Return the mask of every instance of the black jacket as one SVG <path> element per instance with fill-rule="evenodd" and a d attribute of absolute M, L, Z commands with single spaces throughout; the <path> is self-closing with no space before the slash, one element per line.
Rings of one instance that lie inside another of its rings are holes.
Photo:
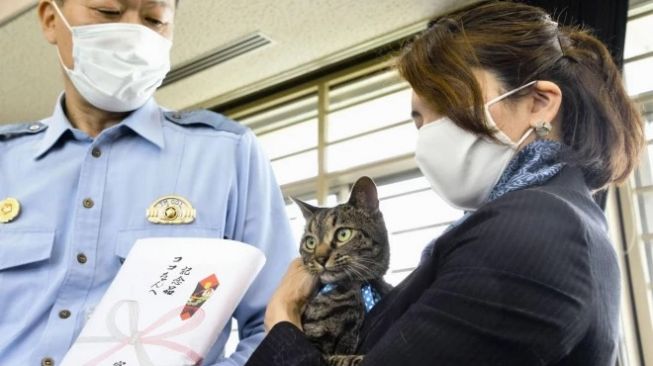
<path fill-rule="evenodd" d="M 566 168 L 545 185 L 508 193 L 478 210 L 460 225 L 441 236 L 436 242 L 433 255 L 383 299 L 367 316 L 361 334 L 359 353 L 367 355 L 362 365 L 386 366 L 435 365 L 550 365 L 599 366 L 615 364 L 618 337 L 619 287 L 619 271 L 615 253 L 607 237 L 605 217 L 593 200 L 580 171 L 575 168 Z M 280 323 L 273 328 L 246 365 L 253 366 L 325 365 L 317 350 L 307 341 L 302 332 L 289 323 Z"/>

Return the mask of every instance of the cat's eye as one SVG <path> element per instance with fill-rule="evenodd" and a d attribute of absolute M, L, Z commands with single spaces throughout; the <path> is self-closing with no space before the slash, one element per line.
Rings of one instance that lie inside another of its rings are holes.
<path fill-rule="evenodd" d="M 336 235 L 336 239 L 337 241 L 342 243 L 346 242 L 351 239 L 353 233 L 351 229 L 345 228 L 341 228 L 337 230 Z"/>
<path fill-rule="evenodd" d="M 313 237 L 311 236 L 309 236 L 304 239 L 304 244 L 305 248 L 309 251 L 313 251 L 315 248 L 317 244 L 317 240 Z"/>

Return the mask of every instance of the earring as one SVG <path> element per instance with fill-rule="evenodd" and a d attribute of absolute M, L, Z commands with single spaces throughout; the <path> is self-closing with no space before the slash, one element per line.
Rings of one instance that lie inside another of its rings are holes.
<path fill-rule="evenodd" d="M 538 137 L 543 138 L 545 137 L 551 132 L 552 128 L 550 122 L 545 121 L 541 121 L 533 124 L 532 125 Z"/>

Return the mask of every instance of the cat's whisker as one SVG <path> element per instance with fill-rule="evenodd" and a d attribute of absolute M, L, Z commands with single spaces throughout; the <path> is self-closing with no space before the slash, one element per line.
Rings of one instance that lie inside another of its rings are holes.
<path fill-rule="evenodd" d="M 361 263 L 360 261 L 352 261 L 352 264 L 356 264 L 358 266 L 362 268 L 364 268 L 371 271 L 373 266 L 371 266 L 365 263 Z M 376 265 L 375 261 L 368 264 Z"/>
<path fill-rule="evenodd" d="M 356 262 L 352 262 L 351 264 L 350 262 L 349 268 L 355 269 L 361 276 L 361 280 L 363 280 L 366 278 L 371 278 L 375 277 L 373 271 L 372 271 L 367 267 L 361 264 Z"/>
<path fill-rule="evenodd" d="M 352 276 L 352 281 L 357 280 L 359 280 L 359 272 L 354 269 L 355 268 L 349 267 L 347 267 L 343 269 L 343 273 L 345 273 Z"/>
<path fill-rule="evenodd" d="M 361 267 L 363 267 L 369 271 L 374 273 L 373 268 L 373 267 L 377 267 L 379 265 L 378 262 L 361 258 L 357 258 L 357 260 L 351 262 Z"/>
<path fill-rule="evenodd" d="M 379 264 L 377 260 L 362 257 L 358 257 L 356 260 L 356 262 L 360 262 L 373 264 L 377 265 Z"/>
<path fill-rule="evenodd" d="M 364 275 L 355 267 L 353 266 L 348 267 L 348 269 L 354 274 L 359 281 L 364 281 L 365 279 Z"/>
<path fill-rule="evenodd" d="M 374 273 L 378 272 L 378 264 L 376 263 L 365 263 L 358 261 L 352 261 L 351 264 L 354 265 L 354 264 L 358 266 L 359 268 L 363 268 L 372 273 Z"/>
<path fill-rule="evenodd" d="M 350 273 L 347 271 L 342 272 L 345 273 L 345 274 L 350 280 L 351 281 L 353 282 L 355 280 L 351 273 Z"/>
<path fill-rule="evenodd" d="M 351 274 L 352 282 L 357 282 L 362 281 L 361 276 L 356 272 L 352 270 L 348 270 L 344 272 L 350 274 Z"/>

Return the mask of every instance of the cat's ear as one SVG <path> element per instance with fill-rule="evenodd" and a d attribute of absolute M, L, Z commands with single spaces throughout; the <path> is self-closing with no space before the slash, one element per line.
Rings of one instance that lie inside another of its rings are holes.
<path fill-rule="evenodd" d="M 299 206 L 299 207 L 305 219 L 307 220 L 320 208 L 311 205 L 293 197 L 290 198 Z"/>
<path fill-rule="evenodd" d="M 379 207 L 379 201 L 376 186 L 372 179 L 366 176 L 363 176 L 357 180 L 352 189 L 348 204 L 358 208 L 366 209 L 370 211 L 376 211 Z"/>

